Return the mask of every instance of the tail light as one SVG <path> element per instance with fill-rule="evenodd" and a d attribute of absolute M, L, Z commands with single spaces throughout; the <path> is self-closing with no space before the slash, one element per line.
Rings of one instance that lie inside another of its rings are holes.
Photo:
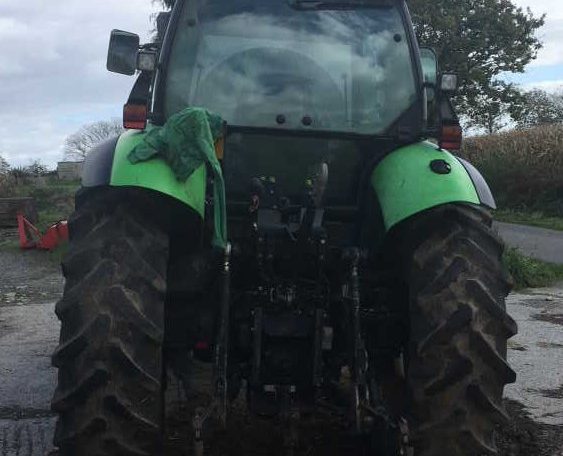
<path fill-rule="evenodd" d="M 443 125 L 441 135 L 439 142 L 439 146 L 444 149 L 451 151 L 458 151 L 461 149 L 462 141 L 462 128 L 458 125 Z"/>
<path fill-rule="evenodd" d="M 202 351 L 209 350 L 210 348 L 210 344 L 206 341 L 198 341 L 195 345 L 195 350 Z"/>
<path fill-rule="evenodd" d="M 123 125 L 125 129 L 130 129 L 143 130 L 146 128 L 148 115 L 148 110 L 146 104 L 129 104 L 129 103 L 124 106 L 123 119 Z"/>
<path fill-rule="evenodd" d="M 225 142 L 224 136 L 216 140 L 215 145 L 215 150 L 218 160 L 223 160 L 224 156 Z"/>

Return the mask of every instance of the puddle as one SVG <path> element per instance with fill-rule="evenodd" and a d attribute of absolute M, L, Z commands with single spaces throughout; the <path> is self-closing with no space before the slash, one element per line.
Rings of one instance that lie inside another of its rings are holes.
<path fill-rule="evenodd" d="M 535 320 L 547 322 L 563 326 L 563 314 L 556 314 L 542 313 L 540 314 L 535 314 L 531 317 L 535 319 Z"/>
<path fill-rule="evenodd" d="M 539 390 L 538 392 L 545 397 L 557 399 L 563 399 L 563 386 L 562 384 L 559 388 L 553 389 L 549 389 Z"/>
<path fill-rule="evenodd" d="M 4 407 L 0 406 L 0 420 L 4 420 L 8 419 L 12 420 L 31 419 L 39 418 L 52 417 L 56 415 L 50 410 L 46 409 L 41 409 L 14 407 Z"/>
<path fill-rule="evenodd" d="M 563 348 L 563 344 L 554 343 L 539 342 L 536 344 L 540 347 L 545 348 Z"/>

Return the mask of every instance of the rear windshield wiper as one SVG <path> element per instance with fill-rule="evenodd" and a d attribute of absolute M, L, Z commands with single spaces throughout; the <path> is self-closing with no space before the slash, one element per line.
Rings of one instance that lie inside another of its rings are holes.
<path fill-rule="evenodd" d="M 343 10 L 365 8 L 372 8 L 384 6 L 392 6 L 396 0 L 288 0 L 289 5 L 294 9 L 303 10 L 324 10 L 328 9 L 339 10 Z"/>

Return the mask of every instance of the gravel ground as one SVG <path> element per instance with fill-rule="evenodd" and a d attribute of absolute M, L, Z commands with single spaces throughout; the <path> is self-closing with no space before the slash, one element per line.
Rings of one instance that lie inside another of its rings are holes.
<path fill-rule="evenodd" d="M 54 313 L 54 303 L 61 293 L 63 282 L 57 263 L 49 259 L 49 254 L 35 251 L 23 252 L 9 249 L 0 252 L 0 345 L 2 349 L 0 360 L 0 456 L 44 456 L 51 447 L 55 419 L 50 410 L 50 400 L 56 379 L 56 372 L 51 366 L 50 357 L 58 341 L 59 324 Z"/>
<path fill-rule="evenodd" d="M 62 290 L 63 283 L 57 263 L 51 260 L 48 253 L 31 251 L 23 253 L 13 249 L 0 250 L 0 345 L 2 349 L 0 360 L 0 456 L 44 456 L 50 449 L 55 420 L 49 409 L 49 403 L 56 380 L 55 370 L 50 367 L 50 355 L 57 344 L 59 325 L 53 311 L 55 303 Z M 509 342 L 509 360 L 519 374 L 517 383 L 507 388 L 507 406 L 511 420 L 499 430 L 500 456 L 563 456 L 563 287 L 557 289 L 535 290 L 510 296 L 507 307 L 518 322 L 521 332 Z M 318 453 L 319 448 L 328 448 L 334 441 L 334 422 L 319 427 L 317 423 L 311 433 L 313 442 L 317 449 L 302 454 L 331 454 L 330 451 Z M 265 425 L 252 434 L 257 437 L 256 448 L 282 438 L 273 427 Z M 187 437 L 187 428 L 189 424 L 185 418 L 177 418 L 171 433 L 176 449 Z M 249 422 L 241 417 L 240 429 L 247 429 Z M 232 437 L 240 442 L 243 433 Z M 263 453 L 274 455 L 276 451 Z M 184 453 L 173 451 L 173 455 Z"/>
<path fill-rule="evenodd" d="M 517 382 L 506 389 L 507 397 L 522 402 L 534 419 L 542 423 L 563 426 L 563 286 L 559 289 L 537 289 L 510 296 L 507 304 L 519 327 L 519 333 L 509 341 L 509 362 L 518 374 Z"/>

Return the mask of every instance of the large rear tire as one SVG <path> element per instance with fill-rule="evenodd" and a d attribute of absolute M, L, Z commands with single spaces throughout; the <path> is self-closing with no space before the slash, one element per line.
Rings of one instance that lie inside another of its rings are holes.
<path fill-rule="evenodd" d="M 409 421 L 416 456 L 477 456 L 497 454 L 494 437 L 495 425 L 506 418 L 502 402 L 504 384 L 515 382 L 515 374 L 506 361 L 507 340 L 517 332 L 516 323 L 505 312 L 505 298 L 510 289 L 510 282 L 502 264 L 503 243 L 492 230 L 492 220 L 489 212 L 476 207 L 460 205 L 445 205 L 420 215 L 409 223 L 403 237 L 407 252 L 406 265 L 410 296 L 410 342 L 407 375 L 410 400 Z"/>
<path fill-rule="evenodd" d="M 111 190 L 84 196 L 70 220 L 70 247 L 62 266 L 66 282 L 63 298 L 57 303 L 56 312 L 62 324 L 59 345 L 53 356 L 53 364 L 59 368 L 58 383 L 51 407 L 59 414 L 54 441 L 61 456 L 136 456 L 156 454 L 161 434 L 162 392 L 162 353 L 168 248 L 168 237 L 147 214 L 146 196 L 140 193 L 123 199 L 123 193 Z"/>

